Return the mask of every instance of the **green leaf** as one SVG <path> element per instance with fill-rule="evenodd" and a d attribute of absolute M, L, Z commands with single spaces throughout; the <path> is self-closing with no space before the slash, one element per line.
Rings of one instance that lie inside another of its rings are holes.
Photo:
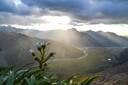
<path fill-rule="evenodd" d="M 95 77 L 89 78 L 82 82 L 81 85 L 90 85 L 94 80 L 98 78 L 97 76 Z"/>
<path fill-rule="evenodd" d="M 15 77 L 15 75 L 13 71 L 10 71 L 8 78 L 6 82 L 6 85 L 14 85 Z"/>
<path fill-rule="evenodd" d="M 37 81 L 35 77 L 35 76 L 32 75 L 30 79 L 26 78 L 26 81 L 28 85 L 37 85 Z"/>

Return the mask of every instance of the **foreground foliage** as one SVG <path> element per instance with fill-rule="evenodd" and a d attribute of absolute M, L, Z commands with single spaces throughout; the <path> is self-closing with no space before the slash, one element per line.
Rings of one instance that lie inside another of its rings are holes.
<path fill-rule="evenodd" d="M 90 78 L 79 76 L 81 75 L 75 75 L 70 77 L 70 78 L 62 80 L 58 78 L 58 77 L 47 72 L 47 71 L 49 60 L 50 59 L 56 54 L 52 52 L 48 53 L 47 49 L 48 43 L 45 43 L 41 45 L 37 48 L 38 52 L 37 53 L 33 52 L 32 51 L 32 56 L 33 56 L 35 61 L 37 62 L 37 66 L 29 68 L 30 69 L 25 69 L 23 68 L 24 66 L 22 68 L 18 69 L 14 69 L 12 65 L 12 67 L 5 68 L 1 68 L 0 71 L 0 85 L 89 85 L 93 82 L 92 81 L 96 79 L 98 77 L 88 77 Z"/>

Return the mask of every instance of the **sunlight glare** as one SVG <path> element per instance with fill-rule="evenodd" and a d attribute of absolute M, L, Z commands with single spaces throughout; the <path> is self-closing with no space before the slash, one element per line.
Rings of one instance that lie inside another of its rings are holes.
<path fill-rule="evenodd" d="M 40 18 L 44 20 L 48 23 L 59 24 L 69 24 L 71 21 L 70 17 L 66 16 L 44 16 Z"/>

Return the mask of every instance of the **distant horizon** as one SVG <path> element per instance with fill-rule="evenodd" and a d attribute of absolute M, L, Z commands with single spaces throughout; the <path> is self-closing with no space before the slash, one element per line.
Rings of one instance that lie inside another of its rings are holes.
<path fill-rule="evenodd" d="M 39 30 L 37 31 L 47 31 L 62 30 L 66 30 L 74 28 L 78 31 L 82 32 L 83 31 L 87 31 L 91 30 L 96 32 L 100 31 L 105 32 L 112 32 L 117 34 L 118 35 L 124 36 L 128 36 L 128 28 L 127 30 L 128 26 L 127 25 L 125 26 L 126 25 L 123 26 L 124 28 L 121 29 L 120 27 L 121 27 L 120 25 L 116 25 L 118 26 L 114 25 L 109 26 L 111 25 L 98 24 L 100 25 L 95 26 L 97 25 L 87 25 L 87 27 L 83 28 L 85 27 L 78 28 L 80 27 L 75 27 L 71 26 L 73 27 L 68 27 L 63 29 L 62 27 L 62 29 L 58 28 L 52 29 L 43 29 L 42 27 L 38 27 L 37 25 L 37 27 L 33 26 L 27 26 L 13 25 L 0 25 L 1 26 L 9 26 L 22 29 Z M 104 27 L 105 26 L 104 30 L 102 27 Z M 113 27 L 113 29 L 110 28 Z M 118 27 L 120 28 L 117 28 Z"/>

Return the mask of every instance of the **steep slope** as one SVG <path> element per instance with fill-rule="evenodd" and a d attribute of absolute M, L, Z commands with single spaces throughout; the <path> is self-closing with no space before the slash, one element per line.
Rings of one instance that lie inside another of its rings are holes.
<path fill-rule="evenodd" d="M 53 40 L 61 42 L 72 45 L 78 47 L 93 47 L 98 46 L 96 47 L 101 46 L 99 43 L 90 36 L 87 34 L 82 33 L 73 28 L 65 31 L 60 30 L 59 32 L 59 30 L 55 31 L 53 31 L 49 32 L 51 33 L 47 32 L 46 35 L 44 33 L 44 36 L 46 36 L 45 39 L 48 39 L 46 38 Z"/>
<path fill-rule="evenodd" d="M 99 34 L 103 32 L 98 33 L 100 32 L 89 31 L 85 32 L 95 40 L 98 41 L 99 44 L 100 42 L 101 46 L 106 47 L 113 47 L 120 46 L 118 47 L 122 46 L 116 42 L 116 41 L 108 39 L 106 36 L 103 35 L 105 34 L 101 35 Z M 106 34 L 107 34 L 107 33 L 106 32 Z M 108 33 L 108 35 L 109 35 L 109 34 Z M 110 34 L 110 36 L 111 36 L 111 35 Z"/>
<path fill-rule="evenodd" d="M 58 42 L 47 40 L 43 40 L 35 38 L 31 38 L 25 35 L 17 33 L 12 32 L 6 33 L 8 32 L 0 32 L 0 49 L 1 47 L 0 56 L 0 65 L 8 65 L 12 64 L 19 65 L 27 63 L 32 61 L 31 53 L 30 52 L 29 53 L 30 49 L 34 49 L 36 47 L 36 43 L 39 42 L 47 41 L 52 44 L 49 45 L 50 51 L 52 51 L 56 53 L 56 58 L 75 58 L 79 57 L 83 55 L 83 52 L 80 50 L 72 46 L 66 45 Z M 6 62 L 3 62 L 4 61 Z"/>
<path fill-rule="evenodd" d="M 99 32 L 100 35 L 105 37 L 110 40 L 116 43 L 121 46 L 125 46 L 123 47 L 128 46 L 128 38 L 116 35 L 115 33 L 107 32 Z"/>
<path fill-rule="evenodd" d="M 127 70 L 128 66 L 128 62 L 125 63 L 114 67 L 112 67 L 111 68 L 104 70 L 106 71 L 101 72 L 95 75 L 100 75 L 100 78 L 92 85 L 127 85 L 128 83 L 128 68 Z"/>
<path fill-rule="evenodd" d="M 62 31 L 64 30 L 57 30 L 44 32 L 41 34 L 39 33 L 36 37 L 47 39 L 49 39 L 65 43 L 75 46 L 80 47 L 128 47 L 128 39 L 126 37 L 120 36 L 110 32 L 96 32 L 92 31 L 80 32 L 78 31 L 74 28 L 68 30 Z"/>

